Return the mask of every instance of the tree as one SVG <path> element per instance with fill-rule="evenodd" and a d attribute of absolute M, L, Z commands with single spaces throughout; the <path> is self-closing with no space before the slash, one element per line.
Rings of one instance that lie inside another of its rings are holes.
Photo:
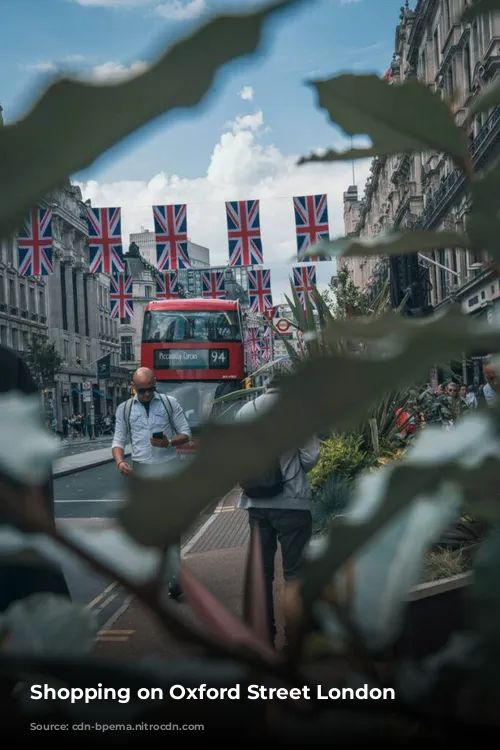
<path fill-rule="evenodd" d="M 46 339 L 40 338 L 33 338 L 30 344 L 28 354 L 26 359 L 33 376 L 39 385 L 44 388 L 53 383 L 54 383 L 56 375 L 60 372 L 63 363 L 63 359 L 56 350 L 55 344 L 50 342 Z"/>
<path fill-rule="evenodd" d="M 343 319 L 349 319 L 353 317 L 367 315 L 369 312 L 369 306 L 364 295 L 355 284 L 348 268 L 344 263 L 339 269 L 335 283 L 329 282 L 327 291 L 324 291 L 322 296 L 336 318 Z"/>

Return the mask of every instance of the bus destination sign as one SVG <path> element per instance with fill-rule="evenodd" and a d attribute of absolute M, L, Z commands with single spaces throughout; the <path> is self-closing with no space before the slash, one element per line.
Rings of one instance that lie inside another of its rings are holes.
<path fill-rule="evenodd" d="M 155 349 L 154 354 L 154 368 L 159 370 L 164 369 L 189 370 L 223 370 L 229 368 L 229 350 L 220 348 L 204 349 L 197 349 L 165 348 L 163 349 Z"/>

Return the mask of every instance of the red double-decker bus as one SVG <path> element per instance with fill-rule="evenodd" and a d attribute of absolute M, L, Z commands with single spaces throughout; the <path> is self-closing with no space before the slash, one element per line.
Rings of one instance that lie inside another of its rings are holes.
<path fill-rule="evenodd" d="M 153 369 L 160 392 L 173 395 L 182 405 L 195 436 L 201 423 L 214 414 L 213 400 L 242 388 L 241 382 L 245 376 L 243 329 L 241 310 L 237 301 L 198 298 L 154 301 L 147 304 L 144 315 L 141 350 L 141 365 Z"/>

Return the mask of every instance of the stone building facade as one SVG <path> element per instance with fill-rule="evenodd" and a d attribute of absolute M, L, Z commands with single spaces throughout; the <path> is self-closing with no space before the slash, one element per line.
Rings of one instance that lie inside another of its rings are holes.
<path fill-rule="evenodd" d="M 396 84 L 415 76 L 448 101 L 452 101 L 457 124 L 463 125 L 467 109 L 481 90 L 500 74 L 500 14 L 489 14 L 480 17 L 471 24 L 462 24 L 460 18 L 466 5 L 465 0 L 417 0 L 412 10 L 407 3 L 401 10 L 400 22 L 396 29 L 394 58 L 388 73 Z M 464 229 L 469 206 L 463 176 L 450 159 L 440 153 L 427 152 L 374 158 L 362 198 L 354 185 L 344 193 L 345 233 L 360 236 L 376 234 L 394 228 L 450 229 L 460 231 Z M 420 264 L 429 269 L 431 305 L 436 309 L 458 298 L 466 312 L 491 316 L 491 308 L 500 298 L 500 286 L 472 252 L 450 249 L 419 255 Z M 500 155 L 500 107 L 490 112 L 477 116 L 467 129 L 472 159 L 477 170 L 488 168 Z M 389 273 L 388 260 L 382 256 L 345 259 L 356 284 L 373 300 L 379 293 Z"/>
<path fill-rule="evenodd" d="M 51 387 L 46 390 L 46 411 L 56 418 L 58 431 L 64 416 L 88 411 L 93 408 L 96 415 L 114 410 L 121 397 L 127 373 L 119 368 L 119 344 L 117 322 L 110 319 L 109 290 L 109 277 L 89 272 L 88 232 L 84 205 L 80 189 L 67 182 L 65 186 L 48 194 L 39 204 L 52 210 L 53 259 L 54 275 L 38 277 L 19 277 L 18 272 L 19 261 L 17 234 L 0 240 L 0 341 L 23 354 L 27 353 L 32 337 L 40 337 L 53 341 L 64 363 Z M 98 382 L 96 378 L 96 360 L 110 352 L 112 360 L 112 380 Z M 91 401 L 85 401 L 83 385 L 86 381 L 91 383 Z"/>

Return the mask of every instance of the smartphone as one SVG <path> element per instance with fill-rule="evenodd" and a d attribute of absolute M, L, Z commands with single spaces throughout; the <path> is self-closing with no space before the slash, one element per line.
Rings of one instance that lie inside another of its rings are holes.
<path fill-rule="evenodd" d="M 154 434 L 153 432 L 152 438 L 156 440 L 160 440 L 163 439 L 164 435 L 162 432 L 155 432 Z"/>

